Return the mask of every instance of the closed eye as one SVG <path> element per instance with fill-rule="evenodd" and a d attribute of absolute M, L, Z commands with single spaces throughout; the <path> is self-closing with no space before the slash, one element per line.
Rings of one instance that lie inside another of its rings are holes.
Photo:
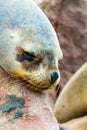
<path fill-rule="evenodd" d="M 32 62 L 34 60 L 35 56 L 33 53 L 25 52 L 21 53 L 23 54 L 18 54 L 17 56 L 17 60 L 21 62 L 25 61 L 26 60 L 30 62 Z"/>
<path fill-rule="evenodd" d="M 36 57 L 35 56 L 33 53 L 25 52 L 24 52 L 23 55 L 25 59 L 29 61 L 34 61 L 32 60 Z"/>

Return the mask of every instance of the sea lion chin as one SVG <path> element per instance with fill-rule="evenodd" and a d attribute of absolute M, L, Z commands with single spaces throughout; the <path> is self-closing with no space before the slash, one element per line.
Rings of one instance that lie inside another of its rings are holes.
<path fill-rule="evenodd" d="M 0 66 L 13 77 L 19 81 L 19 82 L 24 84 L 27 87 L 32 89 L 36 91 L 42 91 L 49 88 L 56 86 L 59 82 L 60 78 L 60 75 L 58 67 L 58 62 L 62 57 L 62 52 L 55 32 L 52 26 L 47 18 L 35 3 L 31 0 L 21 0 L 17 1 L 11 0 L 9 4 L 9 0 L 4 1 L 2 0 L 0 2 Z"/>

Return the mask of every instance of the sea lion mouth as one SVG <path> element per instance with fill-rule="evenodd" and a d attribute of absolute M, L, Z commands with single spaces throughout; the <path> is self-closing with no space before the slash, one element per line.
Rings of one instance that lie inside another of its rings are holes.
<path fill-rule="evenodd" d="M 44 91 L 49 88 L 46 86 L 47 87 L 37 86 L 36 85 L 31 83 L 26 79 L 20 78 L 16 81 L 19 82 L 21 85 L 25 85 L 27 89 L 28 88 L 29 88 L 35 91 L 42 92 L 40 91 Z"/>

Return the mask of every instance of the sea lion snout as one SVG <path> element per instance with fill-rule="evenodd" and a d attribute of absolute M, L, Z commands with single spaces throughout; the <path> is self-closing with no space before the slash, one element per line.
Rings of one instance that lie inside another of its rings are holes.
<path fill-rule="evenodd" d="M 58 73 L 57 72 L 53 72 L 51 75 L 51 84 L 53 84 L 59 77 Z"/>

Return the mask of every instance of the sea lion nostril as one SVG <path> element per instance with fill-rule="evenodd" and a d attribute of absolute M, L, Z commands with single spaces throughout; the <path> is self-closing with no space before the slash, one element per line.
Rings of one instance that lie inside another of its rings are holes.
<path fill-rule="evenodd" d="M 51 75 L 51 84 L 52 84 L 57 80 L 59 76 L 57 72 L 53 72 Z"/>

